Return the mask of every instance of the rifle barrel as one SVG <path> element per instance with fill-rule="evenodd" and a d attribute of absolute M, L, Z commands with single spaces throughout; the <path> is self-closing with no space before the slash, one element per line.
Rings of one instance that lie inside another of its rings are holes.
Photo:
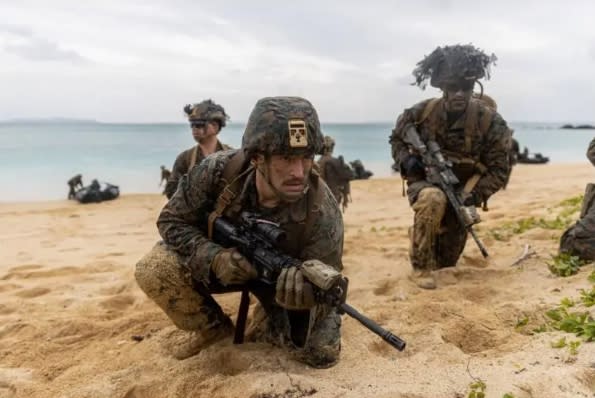
<path fill-rule="evenodd" d="M 400 351 L 404 350 L 406 346 L 406 342 L 399 337 L 395 335 L 389 331 L 385 329 L 372 320 L 360 313 L 353 307 L 346 303 L 342 303 L 340 306 L 340 309 L 353 318 L 357 320 L 364 326 L 374 333 L 381 337 L 382 339 L 395 348 Z"/>

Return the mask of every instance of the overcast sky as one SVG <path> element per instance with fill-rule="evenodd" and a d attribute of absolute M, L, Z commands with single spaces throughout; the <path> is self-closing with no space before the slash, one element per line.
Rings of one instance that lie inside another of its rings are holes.
<path fill-rule="evenodd" d="M 490 81 L 485 83 L 486 92 L 498 99 L 500 113 L 509 121 L 595 122 L 595 1 L 397 1 L 362 1 L 336 0 L 298 1 L 86 0 L 16 1 L 0 0 L 0 119 L 27 117 L 71 117 L 116 122 L 183 122 L 182 105 L 210 97 L 225 107 L 234 122 L 244 122 L 257 99 L 269 95 L 297 95 L 306 97 L 315 105 L 323 122 L 393 121 L 404 108 L 439 92 L 429 86 L 424 92 L 411 84 L 414 64 L 439 45 L 471 43 L 499 57 Z"/>

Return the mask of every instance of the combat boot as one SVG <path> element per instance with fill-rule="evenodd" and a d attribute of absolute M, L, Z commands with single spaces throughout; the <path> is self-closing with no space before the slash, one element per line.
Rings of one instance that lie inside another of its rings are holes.
<path fill-rule="evenodd" d="M 419 287 L 425 289 L 434 289 L 437 287 L 435 277 L 432 272 L 433 271 L 421 269 L 414 269 L 408 278 L 413 282 Z"/>
<path fill-rule="evenodd" d="M 210 345 L 233 335 L 234 331 L 234 327 L 232 322 L 227 316 L 224 322 L 215 327 L 202 331 L 189 331 L 178 329 L 177 328 L 164 336 L 162 346 L 164 349 L 177 359 L 182 360 L 195 355 Z"/>

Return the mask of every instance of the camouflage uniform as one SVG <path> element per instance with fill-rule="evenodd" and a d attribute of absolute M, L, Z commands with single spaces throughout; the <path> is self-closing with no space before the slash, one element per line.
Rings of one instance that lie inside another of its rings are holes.
<path fill-rule="evenodd" d="M 188 173 L 191 167 L 193 157 L 195 160 L 194 165 L 200 164 L 205 157 L 199 145 L 197 145 L 182 152 L 178 155 L 174 163 L 172 171 L 168 179 L 163 193 L 170 199 L 178 188 L 178 184 L 182 176 Z M 220 151 L 230 149 L 230 147 L 218 141 L 216 151 Z"/>
<path fill-rule="evenodd" d="M 171 174 L 169 176 L 163 193 L 170 199 L 177 189 L 180 178 L 184 175 L 188 173 L 193 166 L 200 163 L 205 157 L 201 149 L 199 144 L 184 151 L 178 155 L 174 163 Z M 190 122 L 201 120 L 202 121 L 215 121 L 219 123 L 220 129 L 225 127 L 228 117 L 223 107 L 215 103 L 209 99 L 196 104 L 185 105 L 184 110 Z M 230 147 L 217 141 L 216 151 L 230 149 Z"/>
<path fill-rule="evenodd" d="M 423 101 L 404 111 L 399 117 L 390 139 L 393 158 L 408 181 L 407 195 L 414 212 L 414 224 L 410 231 L 410 260 L 414 269 L 426 272 L 439 268 L 455 266 L 464 248 L 467 237 L 466 231 L 457 220 L 454 212 L 448 204 L 445 194 L 438 188 L 427 182 L 423 176 L 417 178 L 407 177 L 404 164 L 411 154 L 405 140 L 406 131 L 412 125 L 416 127 L 422 141 L 435 140 L 442 150 L 443 155 L 453 163 L 452 170 L 459 180 L 461 190 L 473 175 L 481 176 L 472 190 L 475 206 L 485 203 L 490 196 L 503 187 L 508 173 L 508 148 L 510 141 L 510 132 L 505 122 L 499 114 L 479 100 L 471 97 L 464 112 L 449 125 L 448 115 L 445 108 L 445 98 Z M 432 86 L 442 87 L 441 81 L 432 74 Z M 439 78 L 441 79 L 451 78 L 448 74 Z"/>
<path fill-rule="evenodd" d="M 158 245 L 136 265 L 136 278 L 140 286 L 165 312 L 179 329 L 199 332 L 207 342 L 222 329 L 230 330 L 232 323 L 211 295 L 231 290 L 222 286 L 214 276 L 211 267 L 215 257 L 224 249 L 209 239 L 200 225 L 205 225 L 205 218 L 214 208 L 216 200 L 227 185 L 222 176 L 228 163 L 234 161 L 240 150 L 229 150 L 212 154 L 180 180 L 179 188 L 160 214 L 157 224 L 164 243 Z M 222 214 L 231 220 L 236 220 L 241 210 L 256 211 L 264 218 L 278 223 L 287 233 L 287 239 L 280 249 L 300 260 L 317 259 L 338 270 L 342 270 L 343 226 L 341 214 L 336 202 L 327 186 L 312 172 L 309 178 L 309 188 L 302 198 L 289 204 L 282 203 L 274 209 L 260 208 L 255 184 L 256 172 L 248 161 L 253 154 L 246 150 L 239 182 L 240 192 Z M 338 359 L 340 348 L 340 331 L 341 319 L 335 310 L 325 305 L 317 305 L 307 311 L 289 311 L 276 304 L 274 289 L 251 289 L 251 293 L 259 299 L 260 304 L 255 313 L 251 333 L 253 338 L 261 338 L 290 348 L 296 357 L 314 367 L 331 367 Z M 312 107 L 306 101 L 292 97 L 261 99 L 253 111 L 263 119 L 285 116 L 284 124 L 287 131 L 287 114 L 304 117 L 300 107 Z M 253 126 L 249 120 L 242 147 L 250 146 L 246 138 L 248 131 L 253 132 L 252 142 L 258 141 L 258 147 L 279 147 L 279 143 L 268 139 L 266 131 Z M 262 114 L 261 105 L 280 107 L 281 115 L 271 112 Z M 309 126 L 308 141 L 315 141 L 316 137 L 311 135 L 319 131 L 317 115 L 316 126 Z"/>
<path fill-rule="evenodd" d="M 595 259 L 595 184 L 589 183 L 586 188 L 579 220 L 575 224 L 565 231 L 560 240 L 560 252 L 568 253 L 577 256 L 586 261 L 594 261 Z M 595 138 L 591 142 L 587 151 L 587 157 L 595 167 Z"/>
<path fill-rule="evenodd" d="M 336 158 L 331 155 L 334 147 L 334 140 L 330 137 L 326 136 L 325 139 L 325 152 L 320 158 L 318 162 L 318 168 L 320 175 L 332 192 L 339 205 L 343 204 L 343 208 L 347 207 L 350 191 L 350 182 L 353 178 L 353 173 L 349 166 L 344 161 L 343 157 Z"/>

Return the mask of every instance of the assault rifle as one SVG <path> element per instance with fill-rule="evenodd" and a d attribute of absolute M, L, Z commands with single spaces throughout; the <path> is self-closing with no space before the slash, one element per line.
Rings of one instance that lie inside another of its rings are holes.
<path fill-rule="evenodd" d="M 415 127 L 411 126 L 406 130 L 405 141 L 411 148 L 416 153 L 420 155 L 425 166 L 426 174 L 426 180 L 432 184 L 440 188 L 445 194 L 456 215 L 458 221 L 470 234 L 484 257 L 488 257 L 487 250 L 473 229 L 473 225 L 479 223 L 480 219 L 474 206 L 466 206 L 460 192 L 458 192 L 455 188 L 460 182 L 451 169 L 452 165 L 451 162 L 447 161 L 442 154 L 439 146 L 435 141 L 429 140 L 426 146 L 421 139 Z"/>
<path fill-rule="evenodd" d="M 241 212 L 239 225 L 233 224 L 223 217 L 217 217 L 213 223 L 213 241 L 225 247 L 234 247 L 253 264 L 258 271 L 258 279 L 253 282 L 270 289 L 274 292 L 277 279 L 283 268 L 301 265 L 302 261 L 285 254 L 277 248 L 286 238 L 285 231 L 280 228 L 278 224 L 259 218 L 257 214 L 249 212 Z M 368 318 L 346 303 L 348 281 L 347 277 L 342 277 L 333 286 L 324 290 L 315 287 L 316 302 L 334 306 L 340 314 L 345 313 L 358 321 L 389 344 L 400 351 L 405 350 L 406 342 Z M 242 343 L 249 302 L 248 291 L 243 290 L 236 328 L 235 343 Z"/>

